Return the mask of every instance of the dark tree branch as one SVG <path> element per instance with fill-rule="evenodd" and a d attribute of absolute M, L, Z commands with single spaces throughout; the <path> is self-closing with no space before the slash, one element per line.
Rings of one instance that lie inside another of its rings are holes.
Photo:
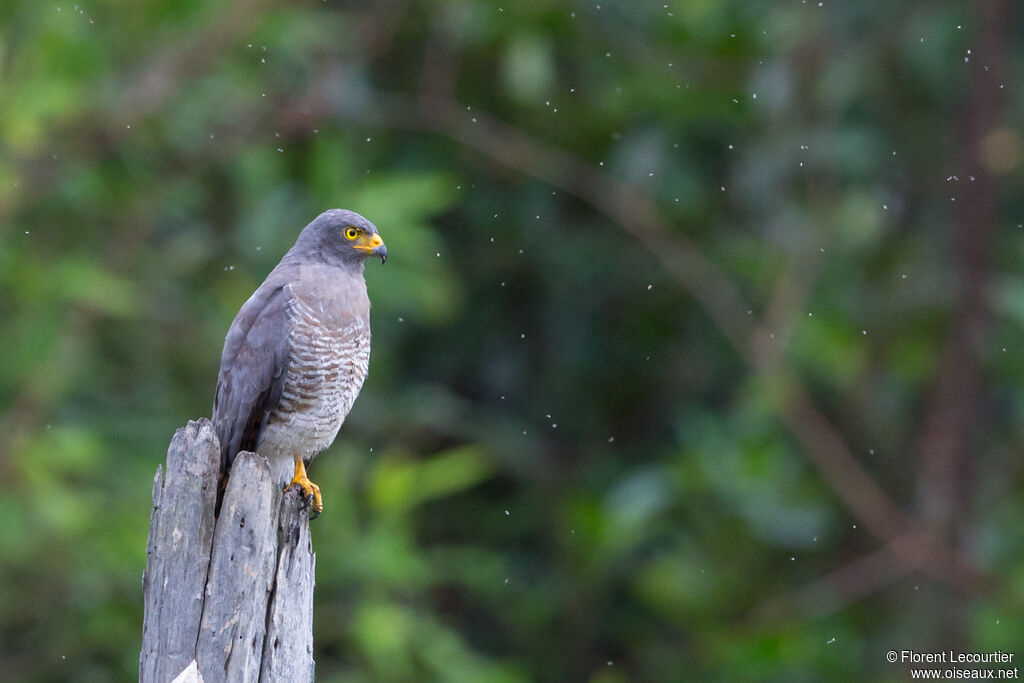
<path fill-rule="evenodd" d="M 1000 116 L 1000 80 L 1005 76 L 1007 8 L 1003 0 L 992 0 L 977 5 L 980 17 L 980 44 L 975 60 L 980 60 L 980 67 L 975 75 L 964 118 L 962 173 L 958 186 L 958 218 L 955 230 L 957 307 L 947 335 L 935 391 L 927 411 L 920 440 L 921 470 L 919 485 L 919 504 L 921 516 L 937 535 L 948 542 L 955 542 L 957 521 L 966 504 L 968 467 L 972 434 L 976 425 L 981 386 L 980 352 L 988 317 L 986 293 L 990 267 L 989 251 L 993 224 L 996 219 L 996 178 L 980 157 L 983 139 L 996 125 Z"/>
<path fill-rule="evenodd" d="M 805 618 L 819 618 L 837 611 L 854 602 L 884 588 L 918 570 L 922 569 L 929 558 L 927 548 L 914 548 L 920 538 L 913 534 L 907 534 L 867 554 L 857 558 L 794 592 L 769 599 L 757 607 L 752 614 L 751 623 L 756 626 L 770 625 L 796 617 Z"/>

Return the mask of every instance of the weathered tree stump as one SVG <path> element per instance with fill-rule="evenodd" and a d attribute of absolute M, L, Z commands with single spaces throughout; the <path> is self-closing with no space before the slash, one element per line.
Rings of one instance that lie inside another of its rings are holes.
<path fill-rule="evenodd" d="M 309 530 L 308 509 L 302 506 L 297 490 L 282 491 L 271 479 L 269 463 L 259 454 L 244 452 L 235 457 L 219 515 L 215 517 L 220 461 L 219 445 L 211 422 L 204 418 L 177 430 L 168 451 L 166 469 L 158 467 L 154 482 L 146 567 L 143 582 L 145 608 L 139 679 L 144 683 L 239 681 L 312 681 L 314 669 L 312 653 L 312 604 L 315 562 Z"/>

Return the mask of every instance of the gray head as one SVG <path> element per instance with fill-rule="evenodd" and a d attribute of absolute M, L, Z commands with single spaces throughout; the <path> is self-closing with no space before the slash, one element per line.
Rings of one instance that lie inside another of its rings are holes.
<path fill-rule="evenodd" d="M 304 260 L 312 259 L 332 265 L 359 269 L 361 271 L 367 256 L 378 256 L 383 264 L 387 257 L 387 250 L 374 225 L 364 217 L 352 211 L 341 209 L 331 209 L 322 213 L 302 230 L 294 246 L 289 253 Z"/>

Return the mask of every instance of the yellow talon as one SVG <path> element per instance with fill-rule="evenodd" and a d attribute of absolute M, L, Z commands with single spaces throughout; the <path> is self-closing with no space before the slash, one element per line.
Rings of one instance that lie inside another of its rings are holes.
<path fill-rule="evenodd" d="M 321 494 L 319 486 L 312 482 L 307 475 L 303 460 L 301 457 L 295 459 L 295 469 L 293 478 L 289 484 L 285 487 L 285 491 L 293 486 L 297 486 L 301 489 L 304 499 L 308 500 L 312 499 L 310 515 L 310 519 L 314 519 L 320 515 L 323 509 Z"/>

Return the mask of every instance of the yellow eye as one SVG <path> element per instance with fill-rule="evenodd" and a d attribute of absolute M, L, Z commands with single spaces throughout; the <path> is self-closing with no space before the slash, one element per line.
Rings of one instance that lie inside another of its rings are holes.
<path fill-rule="evenodd" d="M 357 237 L 359 232 L 356 228 L 352 227 L 348 227 L 344 232 L 345 237 L 349 240 L 355 240 Z"/>

